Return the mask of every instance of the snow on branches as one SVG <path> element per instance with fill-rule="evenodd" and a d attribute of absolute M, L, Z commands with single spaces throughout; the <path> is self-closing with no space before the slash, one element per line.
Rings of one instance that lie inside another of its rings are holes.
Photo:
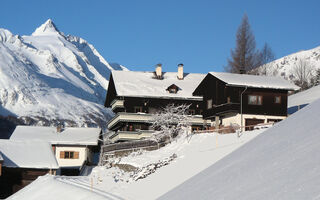
<path fill-rule="evenodd" d="M 153 115 L 152 120 L 152 128 L 158 131 L 155 132 L 151 137 L 157 141 L 168 139 L 173 140 L 171 139 L 181 134 L 189 131 L 190 123 L 190 117 L 188 114 L 188 112 L 190 105 L 179 105 L 169 104 L 159 112 Z"/>

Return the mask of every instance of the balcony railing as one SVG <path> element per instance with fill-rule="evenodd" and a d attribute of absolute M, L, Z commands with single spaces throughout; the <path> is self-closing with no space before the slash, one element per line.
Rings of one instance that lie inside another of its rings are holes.
<path fill-rule="evenodd" d="M 152 130 L 140 130 L 138 131 L 118 131 L 109 136 L 109 138 L 111 141 L 112 142 L 122 141 L 133 140 L 139 140 L 144 138 L 148 138 L 151 137 L 151 136 L 154 131 Z"/>
<path fill-rule="evenodd" d="M 124 100 L 115 99 L 115 101 L 114 99 L 111 103 L 111 107 L 113 111 L 114 110 L 117 108 L 123 108 L 124 106 Z"/>
<path fill-rule="evenodd" d="M 224 115 L 234 113 L 239 113 L 240 111 L 240 103 L 226 103 L 224 104 L 216 105 L 216 106 L 209 110 L 205 111 L 204 116 L 205 117 L 217 115 Z"/>
<path fill-rule="evenodd" d="M 122 122 L 130 122 L 151 123 L 152 121 L 153 116 L 152 114 L 142 113 L 131 113 L 119 112 L 114 118 L 109 121 L 108 125 L 108 129 L 111 130 L 117 123 Z M 190 116 L 190 121 L 191 125 L 208 125 L 206 124 L 210 123 L 203 119 L 202 115 L 194 115 Z"/>

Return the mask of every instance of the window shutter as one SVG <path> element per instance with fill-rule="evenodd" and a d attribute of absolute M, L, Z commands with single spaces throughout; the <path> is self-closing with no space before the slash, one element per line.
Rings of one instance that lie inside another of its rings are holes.
<path fill-rule="evenodd" d="M 60 158 L 64 158 L 64 154 L 65 156 L 64 152 L 65 151 L 60 151 Z"/>
<path fill-rule="evenodd" d="M 79 152 L 74 152 L 74 159 L 79 159 Z"/>

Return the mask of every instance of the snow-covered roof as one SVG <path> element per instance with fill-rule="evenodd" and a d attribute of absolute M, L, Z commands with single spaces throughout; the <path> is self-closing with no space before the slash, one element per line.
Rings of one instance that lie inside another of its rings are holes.
<path fill-rule="evenodd" d="M 62 130 L 62 132 L 57 132 L 57 127 L 51 127 L 29 126 L 17 126 L 10 138 L 10 140 L 39 140 L 48 142 L 52 144 L 78 145 L 97 145 L 99 136 L 101 129 L 97 128 L 81 128 L 67 127 Z"/>
<path fill-rule="evenodd" d="M 320 99 L 315 101 L 308 106 L 267 130 L 251 141 L 221 160 L 175 188 L 160 198 L 173 200 L 180 199 L 188 200 L 189 199 L 223 199 L 227 200 L 232 199 L 242 200 L 253 199 L 265 200 L 272 199 L 318 199 L 320 194 L 319 188 L 320 182 L 320 166 L 319 143 L 320 138 L 319 129 L 320 116 L 318 111 L 320 110 Z"/>
<path fill-rule="evenodd" d="M 157 79 L 153 77 L 155 77 L 154 72 L 148 72 L 126 71 L 112 71 L 112 75 L 114 82 L 116 90 L 118 96 L 141 97 L 173 98 L 178 99 L 202 99 L 202 97 L 197 97 L 192 95 L 193 92 L 205 76 L 205 74 L 189 73 L 184 73 L 184 79 L 180 80 L 177 77 L 177 72 L 163 72 L 163 79 Z M 173 83 L 181 89 L 176 93 L 168 93 L 167 88 Z"/>
<path fill-rule="evenodd" d="M 289 90 L 297 90 L 300 88 L 299 87 L 280 77 L 266 76 L 262 76 L 243 74 L 226 73 L 222 72 L 208 72 L 212 75 L 222 81 L 231 86 L 238 86 L 260 88 L 280 89 Z"/>
<path fill-rule="evenodd" d="M 4 161 L 3 160 L 3 158 L 1 154 L 1 150 L 0 153 L 0 162 Z"/>
<path fill-rule="evenodd" d="M 0 139 L 0 151 L 4 160 L 3 165 L 7 167 L 15 168 L 19 167 L 20 168 L 34 168 L 57 169 L 59 168 L 51 146 L 48 142 L 38 141 L 15 141 Z"/>
<path fill-rule="evenodd" d="M 308 104 L 320 98 L 320 85 L 316 86 L 304 91 L 291 95 L 288 98 L 288 108 L 295 106 L 304 105 L 304 104 Z"/>
<path fill-rule="evenodd" d="M 90 188 L 90 184 L 86 185 L 80 182 L 74 181 L 72 177 L 45 175 L 40 177 L 27 186 L 17 192 L 11 196 L 6 199 L 11 200 L 11 199 L 18 200 L 44 200 L 42 199 L 51 200 L 62 200 L 69 199 L 86 200 L 90 199 L 95 200 L 119 200 L 122 198 L 119 198 L 115 195 L 110 194 L 101 190 L 97 190 Z"/>

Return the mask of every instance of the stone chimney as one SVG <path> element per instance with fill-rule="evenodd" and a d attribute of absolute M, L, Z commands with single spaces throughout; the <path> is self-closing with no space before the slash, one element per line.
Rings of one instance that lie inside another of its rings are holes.
<path fill-rule="evenodd" d="M 156 65 L 155 74 L 156 72 L 156 78 L 161 79 L 162 79 L 162 63 L 161 65 L 160 63 Z"/>
<path fill-rule="evenodd" d="M 184 65 L 182 63 L 178 65 L 178 76 L 177 76 L 179 80 L 183 80 L 184 77 L 183 68 Z"/>

